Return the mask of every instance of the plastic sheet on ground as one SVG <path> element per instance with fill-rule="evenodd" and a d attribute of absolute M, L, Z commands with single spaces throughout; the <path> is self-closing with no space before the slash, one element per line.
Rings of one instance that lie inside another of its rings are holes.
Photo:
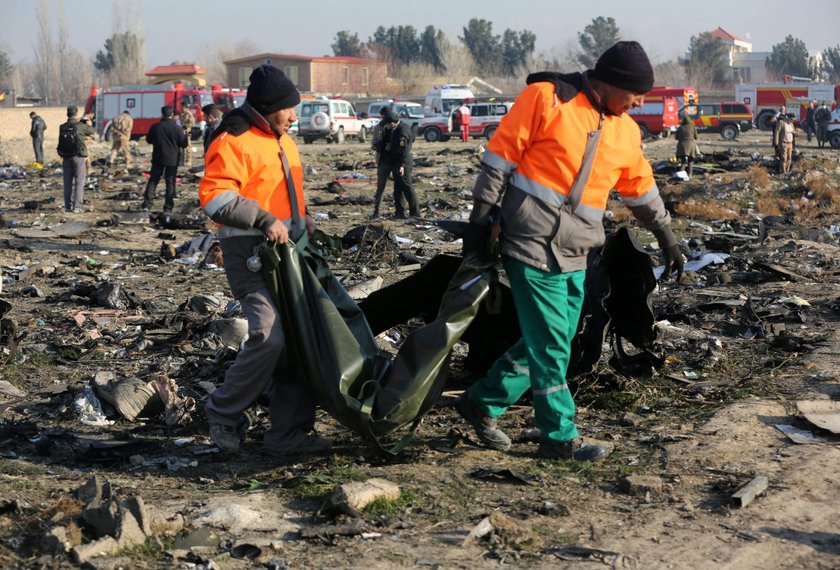
<path fill-rule="evenodd" d="M 384 449 L 380 439 L 405 425 L 418 422 L 435 403 L 442 391 L 448 368 L 450 350 L 473 320 L 496 275 L 494 264 L 482 264 L 471 258 L 466 259 L 445 292 L 436 320 L 408 335 L 393 361 L 379 348 L 362 311 L 340 284 L 318 252 L 307 246 L 308 238 L 295 245 L 270 245 L 261 252 L 266 279 L 283 316 L 288 345 L 299 374 L 311 384 L 322 406 L 341 423 L 368 438 Z M 405 437 L 392 451 L 397 452 L 409 442 Z"/>

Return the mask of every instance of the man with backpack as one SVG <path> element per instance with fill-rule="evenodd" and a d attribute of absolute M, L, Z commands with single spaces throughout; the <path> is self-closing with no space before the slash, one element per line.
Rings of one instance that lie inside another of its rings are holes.
<path fill-rule="evenodd" d="M 64 205 L 67 212 L 83 212 L 84 190 L 86 179 L 86 158 L 88 154 L 85 142 L 85 137 L 97 135 L 95 129 L 91 126 L 80 122 L 77 117 L 78 107 L 71 105 L 67 107 L 68 120 L 59 127 L 57 152 L 62 158 L 64 193 Z"/>

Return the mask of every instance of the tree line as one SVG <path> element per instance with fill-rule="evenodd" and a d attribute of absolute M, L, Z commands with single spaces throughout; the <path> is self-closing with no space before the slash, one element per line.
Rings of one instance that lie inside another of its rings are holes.
<path fill-rule="evenodd" d="M 479 76 L 506 92 L 516 92 L 521 86 L 523 77 L 529 72 L 550 69 L 566 72 L 592 68 L 600 54 L 617 41 L 627 39 L 613 18 L 598 16 L 576 34 L 576 40 L 548 52 L 536 53 L 536 36 L 532 31 L 507 29 L 495 34 L 491 20 L 471 18 L 454 39 L 432 25 L 419 29 L 411 25 L 379 26 L 364 42 L 355 31 L 343 30 L 337 32 L 331 45 L 334 55 L 384 59 L 403 94 L 421 91 L 430 78 L 445 76 L 450 81 L 467 81 L 474 76 Z M 126 85 L 146 82 L 145 37 L 139 27 L 142 17 L 140 0 L 116 0 L 114 6 L 114 24 L 112 32 L 91 61 L 69 44 L 64 12 L 61 3 L 56 14 L 51 13 L 48 0 L 39 0 L 36 10 L 38 29 L 32 63 L 14 63 L 7 49 L 0 48 L 0 89 L 13 87 L 20 93 L 37 96 L 48 106 L 83 101 L 93 81 L 105 85 Z M 657 82 L 661 84 L 690 84 L 702 89 L 721 90 L 731 88 L 735 80 L 728 62 L 728 46 L 708 31 L 690 38 L 685 56 L 656 64 Z M 784 76 L 811 77 L 840 84 L 840 45 L 826 48 L 818 59 L 811 57 L 803 40 L 788 35 L 784 41 L 773 46 L 766 63 L 769 78 L 778 80 Z M 222 40 L 201 47 L 202 60 L 200 64 L 208 69 L 208 81 L 225 82 L 224 60 L 256 53 L 260 49 L 248 40 L 231 45 Z"/>

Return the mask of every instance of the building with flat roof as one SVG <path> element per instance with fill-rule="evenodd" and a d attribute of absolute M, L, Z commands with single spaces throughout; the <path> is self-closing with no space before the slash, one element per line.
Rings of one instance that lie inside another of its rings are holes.
<path fill-rule="evenodd" d="M 345 56 L 325 56 L 317 57 L 292 54 L 270 53 L 262 53 L 223 62 L 227 69 L 227 84 L 232 87 L 247 88 L 249 77 L 253 69 L 264 63 L 268 62 L 282 70 L 293 81 L 300 91 L 348 97 L 368 97 L 385 93 L 387 82 L 387 61 Z"/>

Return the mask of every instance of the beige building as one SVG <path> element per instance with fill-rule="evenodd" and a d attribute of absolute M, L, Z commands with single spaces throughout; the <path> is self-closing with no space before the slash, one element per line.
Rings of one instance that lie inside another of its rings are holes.
<path fill-rule="evenodd" d="M 290 54 L 270 53 L 262 53 L 223 62 L 227 69 L 227 84 L 231 87 L 247 88 L 249 75 L 259 65 L 268 62 L 282 70 L 296 85 L 300 91 L 357 98 L 374 96 L 384 94 L 387 90 L 387 63 L 383 61 L 343 56 L 332 56 L 314 57 Z"/>

